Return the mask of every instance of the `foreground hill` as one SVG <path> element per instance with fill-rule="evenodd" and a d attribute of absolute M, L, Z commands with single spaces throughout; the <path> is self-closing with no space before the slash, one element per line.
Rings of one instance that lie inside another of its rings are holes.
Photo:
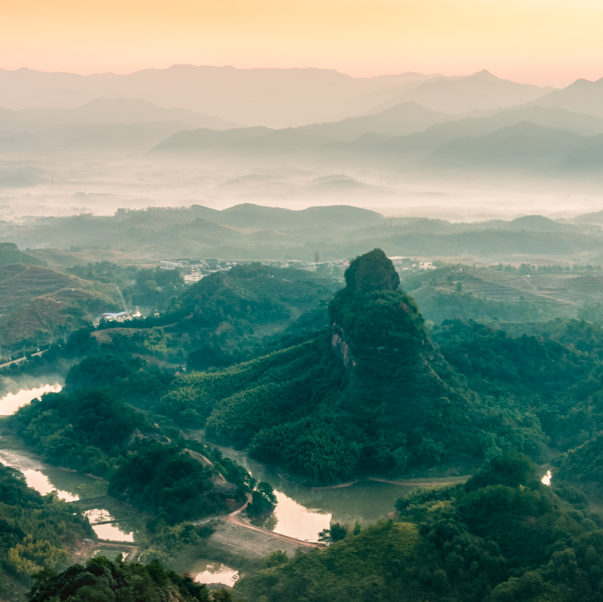
<path fill-rule="evenodd" d="M 417 602 L 427 600 L 437 602 L 578 602 L 598 600 L 603 589 L 600 577 L 603 566 L 603 518 L 598 514 L 589 512 L 584 497 L 574 489 L 545 487 L 537 479 L 534 466 L 520 455 L 511 453 L 496 457 L 464 485 L 419 491 L 397 501 L 397 518 L 361 530 L 359 525 L 343 539 L 326 548 L 290 559 L 280 558 L 264 569 L 237 582 L 235 592 L 251 602 L 300 602 L 310 600 L 318 602 L 363 602 L 367 600 L 386 600 L 390 602 Z"/>
<path fill-rule="evenodd" d="M 35 585 L 29 593 L 27 598 L 31 602 L 81 602 L 85 600 L 127 600 L 133 602 L 146 602 L 164 600 L 171 602 L 210 602 L 210 597 L 206 586 L 195 583 L 190 577 L 179 575 L 173 571 L 164 569 L 158 561 L 152 562 L 149 566 L 117 560 L 113 561 L 101 556 L 90 560 L 84 565 L 75 565 L 60 574 L 42 574 L 37 577 Z"/>

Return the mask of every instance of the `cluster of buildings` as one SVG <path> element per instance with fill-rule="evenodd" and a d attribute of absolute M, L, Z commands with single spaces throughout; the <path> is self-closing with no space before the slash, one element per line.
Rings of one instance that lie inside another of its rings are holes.
<path fill-rule="evenodd" d="M 160 269 L 171 270 L 178 270 L 183 276 L 185 283 L 191 284 L 199 281 L 206 275 L 219 271 L 226 271 L 232 268 L 237 263 L 228 261 L 216 259 L 205 259 L 181 258 L 180 259 L 160 260 Z"/>
<path fill-rule="evenodd" d="M 185 283 L 191 284 L 197 282 L 207 275 L 219 271 L 227 271 L 239 263 L 252 263 L 247 261 L 243 262 L 237 262 L 218 259 L 206 259 L 181 258 L 160 260 L 159 267 L 166 270 L 178 270 L 183 276 Z M 332 261 L 320 262 L 317 253 L 314 262 L 298 260 L 266 260 L 259 262 L 271 267 L 300 269 L 310 271 L 320 271 L 342 276 L 350 261 L 346 259 Z M 431 262 L 421 261 L 407 257 L 395 256 L 390 258 L 398 271 L 409 270 L 426 270 L 435 269 Z"/>

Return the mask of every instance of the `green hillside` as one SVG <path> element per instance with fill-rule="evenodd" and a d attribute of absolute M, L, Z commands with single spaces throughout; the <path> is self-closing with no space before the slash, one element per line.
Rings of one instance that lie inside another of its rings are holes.
<path fill-rule="evenodd" d="M 0 321 L 0 347 L 9 351 L 24 348 L 28 349 L 52 342 L 91 322 L 93 318 L 104 312 L 121 310 L 121 303 L 115 286 L 91 283 L 45 267 L 20 264 L 14 264 L 0 268 Z"/>
<path fill-rule="evenodd" d="M 90 560 L 84 566 L 77 564 L 59 574 L 41 574 L 37 576 L 35 585 L 28 595 L 29 602 L 70 602 L 127 600 L 131 602 L 144 602 L 168 600 L 172 602 L 210 602 L 210 597 L 206 586 L 195 583 L 191 577 L 179 575 L 173 571 L 164 569 L 157 560 L 146 566 L 136 563 L 127 563 L 119 559 L 114 561 L 101 556 Z"/>
<path fill-rule="evenodd" d="M 38 259 L 19 251 L 16 244 L 12 243 L 0 243 L 0 267 L 12 264 L 25 264 L 40 265 L 43 263 Z"/>
<path fill-rule="evenodd" d="M 18 264 L 0 267 L 0 311 L 4 313 L 17 308 L 41 296 L 55 293 L 69 289 L 81 288 L 84 284 L 81 280 L 49 268 L 34 265 Z"/>
<path fill-rule="evenodd" d="M 68 549 L 73 547 L 84 538 L 97 539 L 87 519 L 77 508 L 53 496 L 42 496 L 34 490 L 27 487 L 24 476 L 20 472 L 0 464 L 0 598 L 9 602 L 22 602 L 25 590 L 32 585 L 31 575 L 43 569 L 50 571 L 64 569 L 69 563 Z"/>
<path fill-rule="evenodd" d="M 557 317 L 574 317 L 580 313 L 584 305 L 592 305 L 598 303 L 603 293 L 603 276 L 599 269 L 583 269 L 579 271 L 567 271 L 561 268 L 537 268 L 523 264 L 519 269 L 508 266 L 479 267 L 457 264 L 447 266 L 428 272 L 410 274 L 404 277 L 403 285 L 418 303 L 425 318 L 438 323 L 445 319 L 453 319 L 460 315 L 464 318 L 482 321 L 527 322 L 544 321 Z"/>
<path fill-rule="evenodd" d="M 293 323 L 303 313 L 315 309 L 341 287 L 339 280 L 330 276 L 293 268 L 277 268 L 256 264 L 235 266 L 227 272 L 213 273 L 185 290 L 161 317 L 129 321 L 120 325 L 111 323 L 112 329 L 99 331 L 95 336 L 102 343 L 120 340 L 121 348 L 180 365 L 187 361 L 189 369 L 205 369 L 213 366 L 224 367 L 262 353 L 265 343 L 270 343 L 273 337 Z"/>
<path fill-rule="evenodd" d="M 277 464 L 304 481 L 315 483 L 334 483 L 362 473 L 396 475 L 470 465 L 498 449 L 515 446 L 538 457 L 543 435 L 531 416 L 523 416 L 513 408 L 513 399 L 484 403 L 458 376 L 430 340 L 415 302 L 397 288 L 399 277 L 382 251 L 376 250 L 354 260 L 346 273 L 347 287 L 339 292 L 330 304 L 331 333 L 317 333 L 294 346 L 220 372 L 196 373 L 178 377 L 160 403 L 161 410 L 180 424 L 205 426 L 208 439 L 224 443 L 250 446 L 250 454 L 261 461 Z M 505 408 L 505 422 L 495 417 Z"/>
<path fill-rule="evenodd" d="M 545 487 L 536 478 L 536 467 L 520 454 L 510 453 L 493 459 L 465 484 L 435 489 L 425 489 L 397 500 L 397 517 L 360 530 L 359 525 L 343 539 L 323 549 L 289 559 L 275 556 L 264 569 L 237 582 L 234 591 L 250 602 L 363 602 L 370 600 L 393 602 L 577 602 L 598 600 L 603 592 L 601 577 L 603 568 L 603 518 L 598 514 L 589 512 L 583 496 L 572 489 Z"/>
<path fill-rule="evenodd" d="M 130 361 L 131 365 L 111 356 L 85 359 L 68 374 L 66 386 L 61 393 L 47 394 L 39 401 L 34 401 L 5 420 L 7 431 L 22 438 L 26 445 L 50 463 L 103 477 L 109 481 L 109 494 L 125 501 L 156 519 L 154 526 L 160 523 L 172 525 L 228 511 L 233 500 L 242 501 L 249 490 L 249 476 L 244 469 L 198 443 L 179 440 L 179 433 L 174 429 L 163 431 L 148 414 L 123 401 L 123 385 L 110 392 L 107 388 L 95 388 L 95 378 L 112 383 L 133 368 L 139 391 L 148 377 L 150 387 L 158 382 L 142 370 L 143 362 Z M 151 390 L 146 397 L 153 397 Z"/>

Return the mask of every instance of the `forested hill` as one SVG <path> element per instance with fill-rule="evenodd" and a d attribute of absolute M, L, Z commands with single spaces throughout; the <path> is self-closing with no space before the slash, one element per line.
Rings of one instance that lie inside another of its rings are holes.
<path fill-rule="evenodd" d="M 147 566 L 141 564 L 124 562 L 119 558 L 113 561 L 101 556 L 87 561 L 85 565 L 74 565 L 60 574 L 49 572 L 36 574 L 36 582 L 26 598 L 31 602 L 103 602 L 107 601 L 150 602 L 160 601 L 179 602 L 210 602 L 210 596 L 206 586 L 194 582 L 190 576 L 181 576 L 173 571 L 164 569 L 156 559 Z M 211 601 L 226 600 L 231 598 L 219 598 L 214 595 Z"/>
<path fill-rule="evenodd" d="M 411 297 L 398 289 L 399 279 L 391 262 L 379 249 L 355 259 L 346 273 L 346 287 L 330 302 L 331 333 L 318 332 L 294 346 L 220 372 L 194 373 L 177 378 L 160 402 L 161 410 L 182 426 L 205 426 L 209 440 L 249 447 L 252 457 L 280 466 L 308 483 L 334 483 L 362 474 L 401 475 L 433 469 L 473 467 L 487 455 L 512 445 L 537 457 L 543 437 L 532 417 L 510 409 L 513 401 L 505 400 L 506 418 L 500 421 L 495 403 L 485 404 L 477 394 L 469 389 L 431 342 L 418 309 Z"/>
<path fill-rule="evenodd" d="M 599 514 L 589 512 L 585 497 L 571 487 L 546 488 L 536 477 L 535 467 L 519 454 L 508 453 L 488 463 L 464 485 L 419 490 L 395 503 L 399 513 L 394 520 L 385 520 L 362 530 L 359 525 L 343 539 L 326 548 L 270 564 L 264 569 L 239 581 L 234 588 L 235 593 L 250 601 L 279 602 L 364 602 L 368 601 L 409 602 L 593 602 L 601 599 L 603 564 L 603 519 Z"/>
<path fill-rule="evenodd" d="M 46 394 L 7 418 L 4 425 L 9 432 L 22 438 L 26 446 L 50 463 L 103 477 L 109 481 L 109 494 L 131 504 L 148 515 L 171 525 L 229 511 L 234 501 L 242 502 L 249 489 L 249 475 L 243 468 L 196 442 L 181 440 L 178 429 L 159 426 L 147 412 L 135 408 L 124 399 L 152 399 L 155 390 L 164 386 L 169 376 L 152 370 L 145 371 L 139 359 L 123 360 L 113 356 L 98 356 L 85 359 L 71 369 L 64 389 L 59 393 Z"/>
<path fill-rule="evenodd" d="M 177 295 L 170 283 L 162 287 L 166 311 L 159 316 L 135 319 L 120 323 L 101 323 L 100 330 L 94 334 L 100 344 L 116 343 L 120 349 L 174 363 L 179 368 L 186 359 L 189 369 L 203 370 L 213 367 L 225 367 L 265 353 L 265 345 L 271 343 L 303 314 L 322 307 L 318 320 L 326 324 L 326 302 L 341 286 L 341 280 L 334 275 L 292 268 L 281 268 L 254 263 L 234 266 L 228 271 L 211 273 Z M 177 272 L 158 269 L 154 271 L 140 270 L 136 278 L 141 280 L 140 290 L 155 289 L 155 281 Z M 96 264 L 82 274 L 93 276 L 92 269 L 107 267 L 115 275 L 120 267 L 108 264 Z M 151 287 L 146 286 L 145 279 L 152 279 Z M 136 296 L 126 290 L 126 295 Z"/>

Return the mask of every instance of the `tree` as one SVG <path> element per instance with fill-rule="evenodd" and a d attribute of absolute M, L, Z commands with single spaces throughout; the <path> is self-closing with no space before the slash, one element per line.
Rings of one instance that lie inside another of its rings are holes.
<path fill-rule="evenodd" d="M 277 499 L 274 490 L 270 484 L 265 482 L 260 482 L 252 493 L 252 501 L 248 505 L 246 510 L 249 516 L 256 517 L 268 514 L 273 511 L 277 503 Z"/>

